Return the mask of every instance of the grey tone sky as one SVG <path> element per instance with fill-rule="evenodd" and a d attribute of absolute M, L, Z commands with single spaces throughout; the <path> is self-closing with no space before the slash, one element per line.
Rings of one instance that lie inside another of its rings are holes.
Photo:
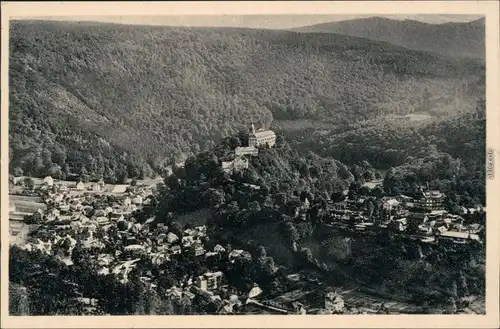
<path fill-rule="evenodd" d="M 180 16 L 163 16 L 70 16 L 48 17 L 22 17 L 26 19 L 61 20 L 66 21 L 94 21 L 127 24 L 154 25 L 179 26 L 215 26 L 276 29 L 285 29 L 317 24 L 359 18 L 375 16 L 373 15 L 362 16 L 358 15 L 250 15 L 228 16 L 204 16 L 200 15 Z M 449 22 L 466 22 L 478 19 L 482 16 L 474 15 L 383 15 L 382 17 L 401 20 L 408 19 L 437 24 Z"/>

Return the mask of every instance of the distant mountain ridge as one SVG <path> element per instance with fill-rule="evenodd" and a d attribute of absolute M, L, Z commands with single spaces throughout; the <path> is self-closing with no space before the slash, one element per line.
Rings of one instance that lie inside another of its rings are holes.
<path fill-rule="evenodd" d="M 300 32 L 333 33 L 365 38 L 377 41 L 382 41 L 414 50 L 427 51 L 450 57 L 467 57 L 484 59 L 485 53 L 485 22 L 484 18 L 464 23 L 453 22 L 449 23 L 435 24 L 426 23 L 414 20 L 397 20 L 380 17 L 365 18 L 319 24 L 292 29 L 293 31 Z"/>

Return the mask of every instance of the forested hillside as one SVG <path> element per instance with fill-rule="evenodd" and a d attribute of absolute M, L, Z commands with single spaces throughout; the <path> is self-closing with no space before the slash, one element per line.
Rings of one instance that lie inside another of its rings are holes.
<path fill-rule="evenodd" d="M 485 51 L 485 22 L 484 18 L 469 22 L 451 22 L 440 24 L 432 24 L 411 20 L 397 20 L 380 17 L 372 17 L 368 18 L 364 18 L 306 26 L 294 29 L 295 31 L 308 32 L 336 33 L 340 34 L 367 38 L 373 40 L 382 41 L 411 49 L 428 51 L 447 56 L 454 57 L 465 57 L 480 58 L 484 59 Z"/>
<path fill-rule="evenodd" d="M 475 110 L 476 102 L 484 93 L 484 66 L 479 62 L 446 58 L 358 38 L 329 34 L 301 33 L 282 31 L 220 28 L 202 29 L 119 25 L 95 23 L 74 23 L 31 21 L 11 22 L 9 72 L 10 94 L 10 170 L 16 174 L 65 176 L 70 173 L 87 174 L 93 180 L 103 176 L 107 182 L 119 181 L 126 177 L 148 176 L 174 161 L 208 148 L 216 141 L 239 130 L 251 120 L 268 126 L 275 120 L 307 120 L 344 127 L 383 115 L 402 115 L 423 111 L 447 116 Z"/>

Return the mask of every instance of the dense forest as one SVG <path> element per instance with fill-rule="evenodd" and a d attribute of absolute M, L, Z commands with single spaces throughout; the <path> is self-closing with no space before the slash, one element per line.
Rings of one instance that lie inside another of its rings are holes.
<path fill-rule="evenodd" d="M 251 121 L 279 128 L 279 121 L 312 120 L 313 125 L 323 124 L 336 126 L 330 133 L 356 125 L 368 125 L 378 117 L 391 115 L 400 117 L 422 111 L 446 118 L 474 111 L 477 101 L 484 93 L 484 65 L 480 62 L 447 58 L 359 38 L 329 34 L 300 33 L 284 31 L 220 28 L 205 29 L 32 21 L 14 21 L 11 25 L 9 72 L 10 94 L 10 172 L 19 175 L 66 177 L 75 174 L 90 180 L 102 177 L 108 182 L 119 182 L 128 177 L 147 177 L 176 161 L 210 148 L 221 138 L 234 134 Z M 368 126 L 366 133 L 349 142 L 367 147 L 384 148 L 376 141 L 365 142 L 375 135 L 392 144 L 394 139 L 384 137 L 399 127 L 387 123 L 382 130 L 377 122 L 371 132 Z M 326 146 L 321 153 L 351 164 L 343 154 L 362 151 L 342 142 L 352 137 L 345 129 L 334 143 L 343 147 Z M 300 129 L 293 132 L 301 144 L 314 145 L 316 138 Z M 401 161 L 382 160 L 391 166 L 400 165 Z M 456 127 L 470 127 L 459 120 Z M 460 148 L 461 144 L 452 142 L 451 147 Z M 401 153 L 413 155 L 409 149 Z M 331 143 L 322 136 L 323 143 Z"/>

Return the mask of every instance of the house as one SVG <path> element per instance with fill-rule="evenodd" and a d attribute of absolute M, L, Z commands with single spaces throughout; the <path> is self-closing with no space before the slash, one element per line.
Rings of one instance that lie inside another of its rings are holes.
<path fill-rule="evenodd" d="M 110 223 L 110 219 L 107 217 L 101 216 L 96 218 L 97 223 L 102 226 L 103 225 L 109 224 Z"/>
<path fill-rule="evenodd" d="M 98 217 L 108 216 L 107 215 L 107 214 L 105 210 L 103 209 L 96 209 L 94 212 L 93 216 Z"/>
<path fill-rule="evenodd" d="M 303 304 L 297 301 L 293 301 L 295 302 L 292 302 L 292 307 L 294 311 L 295 314 L 305 315 L 307 312 Z"/>
<path fill-rule="evenodd" d="M 114 274 L 119 278 L 122 283 L 127 283 L 128 281 L 128 274 L 132 268 L 133 268 L 137 265 L 135 263 L 141 259 L 134 259 L 136 260 L 132 260 L 124 262 L 114 267 L 114 268 L 112 272 Z"/>
<path fill-rule="evenodd" d="M 181 288 L 174 286 L 173 287 L 169 289 L 166 291 L 166 295 L 171 298 L 181 299 L 179 298 L 181 298 L 183 294 L 183 290 Z"/>
<path fill-rule="evenodd" d="M 122 212 L 124 215 L 128 215 L 137 210 L 137 206 L 134 204 L 129 205 L 125 206 L 122 210 Z"/>
<path fill-rule="evenodd" d="M 422 224 L 423 225 L 419 225 L 418 228 L 419 232 L 423 234 L 428 235 L 432 234 L 432 227 L 430 225 L 426 225 Z"/>
<path fill-rule="evenodd" d="M 383 201 L 383 209 L 387 211 L 397 210 L 400 204 L 401 203 L 397 200 L 392 198 Z"/>
<path fill-rule="evenodd" d="M 125 206 L 127 206 L 132 204 L 132 200 L 128 197 L 126 197 L 122 200 L 122 204 Z"/>
<path fill-rule="evenodd" d="M 243 170 L 248 168 L 248 161 L 247 159 L 240 156 L 236 156 L 235 160 L 229 161 L 223 161 L 222 164 L 222 169 L 226 172 L 230 173 L 231 172 L 239 172 Z"/>
<path fill-rule="evenodd" d="M 330 292 L 326 294 L 325 299 L 325 309 L 330 311 L 333 312 L 338 313 L 343 312 L 344 308 L 344 300 L 339 294 L 332 292 Z"/>
<path fill-rule="evenodd" d="M 78 191 L 83 191 L 85 190 L 85 186 L 83 182 L 81 181 L 80 181 L 75 185 L 75 189 Z"/>
<path fill-rule="evenodd" d="M 174 254 L 181 254 L 182 251 L 180 246 L 179 245 L 175 245 L 171 247 L 171 253 Z"/>
<path fill-rule="evenodd" d="M 59 210 L 62 212 L 66 212 L 66 213 L 70 211 L 70 205 L 68 204 L 64 204 L 59 206 Z"/>
<path fill-rule="evenodd" d="M 447 231 L 448 229 L 447 227 L 443 225 L 444 226 L 441 226 L 437 227 L 437 233 L 438 231 L 441 235 Z"/>
<path fill-rule="evenodd" d="M 89 186 L 89 190 L 96 192 L 98 192 L 102 191 L 102 185 L 98 183 L 94 184 L 93 184 Z"/>
<path fill-rule="evenodd" d="M 246 183 L 243 183 L 243 187 L 244 186 L 250 190 L 260 190 L 260 186 L 258 185 Z"/>
<path fill-rule="evenodd" d="M 143 202 L 143 198 L 139 195 L 135 196 L 131 201 L 133 204 L 137 205 L 141 205 Z"/>
<path fill-rule="evenodd" d="M 44 184 L 50 187 L 54 185 L 54 181 L 52 177 L 50 176 L 46 176 L 43 180 L 43 184 Z"/>
<path fill-rule="evenodd" d="M 221 166 L 224 172 L 228 172 L 229 173 L 233 171 L 233 166 L 234 160 L 232 161 L 223 161 L 221 162 Z"/>
<path fill-rule="evenodd" d="M 152 253 L 151 255 L 150 253 L 151 262 L 156 265 L 160 265 L 168 261 L 169 259 L 168 255 L 161 253 Z"/>
<path fill-rule="evenodd" d="M 236 156 L 242 156 L 246 155 L 257 156 L 258 154 L 258 149 L 253 146 L 249 146 L 245 147 L 236 147 L 234 151 Z"/>
<path fill-rule="evenodd" d="M 403 232 L 406 228 L 406 225 L 404 221 L 402 220 L 392 220 L 388 223 L 387 228 L 389 229 L 401 232 L 402 230 Z"/>
<path fill-rule="evenodd" d="M 109 268 L 104 266 L 103 267 L 99 267 L 97 274 L 102 276 L 106 276 L 106 275 L 110 274 Z"/>
<path fill-rule="evenodd" d="M 219 244 L 217 244 L 214 248 L 214 252 L 218 253 L 222 253 L 225 252 L 225 248 L 224 248 Z"/>
<path fill-rule="evenodd" d="M 136 244 L 132 245 L 129 245 L 125 247 L 124 248 L 125 251 L 143 251 L 145 250 L 144 246 Z"/>
<path fill-rule="evenodd" d="M 478 241 L 480 240 L 478 235 L 476 234 L 471 234 L 467 232 L 447 231 L 445 231 L 441 233 L 440 238 L 446 238 L 459 241 L 460 240 L 465 240 L 469 239 Z"/>
<path fill-rule="evenodd" d="M 110 213 L 110 217 L 115 221 L 119 221 L 124 220 L 124 218 L 123 213 L 119 212 L 116 212 L 114 211 Z"/>
<path fill-rule="evenodd" d="M 166 237 L 168 243 L 171 244 L 179 240 L 179 237 L 173 233 L 171 232 L 170 231 Z"/>
<path fill-rule="evenodd" d="M 85 314 L 92 314 L 96 312 L 97 308 L 98 300 L 94 298 L 87 298 L 79 297 L 75 299 L 81 304 L 82 304 L 83 308 Z"/>
<path fill-rule="evenodd" d="M 228 257 L 230 262 L 233 263 L 234 263 L 236 259 L 243 258 L 247 258 L 251 259 L 251 256 L 249 252 L 242 250 L 233 250 L 229 253 Z"/>
<path fill-rule="evenodd" d="M 248 146 L 251 146 L 256 147 L 268 145 L 269 147 L 273 147 L 275 145 L 276 141 L 276 135 L 273 131 L 269 130 L 260 129 L 256 131 L 254 125 L 252 124 L 250 128 L 250 132 L 248 138 Z"/>
<path fill-rule="evenodd" d="M 189 228 L 185 230 L 184 229 L 184 234 L 186 235 L 193 236 L 195 231 L 194 229 L 189 229 Z"/>
<path fill-rule="evenodd" d="M 164 233 L 160 233 L 160 234 L 156 236 L 156 240 L 158 244 L 162 244 L 165 240 L 167 235 Z"/>
<path fill-rule="evenodd" d="M 194 239 L 193 236 L 187 235 L 188 236 L 183 236 L 182 238 L 182 242 L 181 242 L 184 247 L 189 247 L 194 243 Z"/>
<path fill-rule="evenodd" d="M 253 288 L 249 291 L 248 298 L 253 299 L 262 294 L 263 291 L 261 289 L 257 284 L 254 284 Z"/>
<path fill-rule="evenodd" d="M 442 210 L 444 209 L 443 203 L 445 199 L 446 195 L 438 191 L 430 191 L 426 192 L 421 192 L 417 194 L 413 201 L 414 208 L 425 211 Z"/>
<path fill-rule="evenodd" d="M 201 256 L 205 254 L 205 250 L 203 246 L 204 245 L 198 244 L 196 244 L 194 248 L 195 257 L 196 256 Z"/>
<path fill-rule="evenodd" d="M 207 229 L 205 225 L 200 225 L 202 226 L 197 226 L 195 227 L 196 233 L 197 236 L 201 237 L 206 235 Z"/>
<path fill-rule="evenodd" d="M 220 287 L 221 283 L 222 283 L 223 273 L 220 271 L 216 272 L 207 272 L 204 274 L 198 277 L 196 281 L 196 286 L 200 289 L 206 291 L 211 291 Z"/>
<path fill-rule="evenodd" d="M 97 256 L 97 261 L 100 266 L 107 266 L 111 265 L 114 260 L 114 257 L 110 254 L 101 254 Z"/>
<path fill-rule="evenodd" d="M 130 185 L 125 184 L 122 184 L 118 185 L 113 185 L 111 188 L 110 192 L 116 194 L 121 194 L 126 193 L 129 186 Z"/>

